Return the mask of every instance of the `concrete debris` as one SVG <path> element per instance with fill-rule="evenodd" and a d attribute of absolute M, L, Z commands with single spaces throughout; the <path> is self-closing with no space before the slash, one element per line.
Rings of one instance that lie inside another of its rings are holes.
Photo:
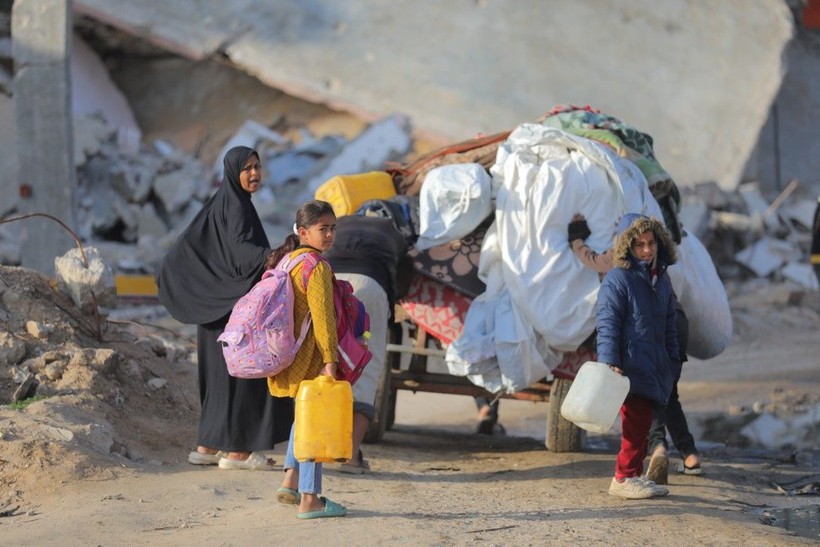
<path fill-rule="evenodd" d="M 338 155 L 346 143 L 343 138 L 336 136 L 326 136 L 320 139 L 313 138 L 310 134 L 303 130 L 301 144 L 297 145 L 290 149 L 280 150 L 269 153 L 265 159 L 265 167 L 268 175 L 267 180 L 275 189 L 289 183 L 299 182 L 305 173 L 314 172 L 322 159 Z"/>
<path fill-rule="evenodd" d="M 26 353 L 26 347 L 24 342 L 9 332 L 4 332 L 0 331 L 0 362 L 13 366 L 20 362 L 24 357 Z"/>
<path fill-rule="evenodd" d="M 793 261 L 788 263 L 780 270 L 783 277 L 803 287 L 805 287 L 813 291 L 817 291 L 820 287 L 818 287 L 818 280 L 816 275 L 812 266 L 808 264 Z"/>
<path fill-rule="evenodd" d="M 193 164 L 189 164 L 181 169 L 164 174 L 158 175 L 154 181 L 153 188 L 165 212 L 169 214 L 179 212 L 191 202 L 191 198 L 197 196 L 197 181 L 205 178 L 203 173 Z"/>
<path fill-rule="evenodd" d="M 759 185 L 755 182 L 750 182 L 739 185 L 738 193 L 745 203 L 748 213 L 753 216 L 758 215 L 762 218 L 767 227 L 774 227 L 777 223 L 777 219 L 773 212 L 770 211 L 770 204 L 761 196 Z"/>
<path fill-rule="evenodd" d="M 111 79 L 104 63 L 90 47 L 75 33 L 72 38 L 70 68 L 72 84 L 72 111 L 75 118 L 85 119 L 90 115 L 96 115 L 109 123 L 121 149 L 132 155 L 138 154 L 142 136 L 142 132 L 127 100 Z M 76 144 L 76 139 L 81 138 L 75 131 L 75 157 L 80 152 Z"/>
<path fill-rule="evenodd" d="M 793 181 L 770 202 L 761 194 L 757 183 L 743 183 L 735 193 L 722 192 L 714 183 L 682 189 L 683 203 L 681 218 L 685 228 L 691 229 L 704 240 L 722 279 L 748 280 L 752 276 L 777 282 L 786 281 L 803 290 L 816 291 L 819 286 L 809 264 L 811 237 L 811 226 L 817 201 L 815 197 L 799 193 L 799 182 Z"/>
<path fill-rule="evenodd" d="M 703 435 L 704 440 L 723 443 L 728 446 L 750 447 L 751 446 L 777 450 L 787 448 L 799 450 L 817 449 L 817 434 L 820 429 L 820 397 L 806 393 L 801 395 L 785 390 L 775 390 L 767 400 L 756 401 L 751 408 L 734 406 L 728 407 L 724 412 L 702 417 Z"/>
<path fill-rule="evenodd" d="M 764 237 L 735 255 L 736 260 L 753 271 L 758 277 L 765 277 L 784 265 L 792 253 L 792 247 L 785 242 L 780 240 L 776 240 L 769 237 Z"/>
<path fill-rule="evenodd" d="M 61 361 L 56 361 L 47 364 L 43 370 L 43 374 L 45 375 L 48 380 L 53 382 L 58 380 L 62 377 L 64 366 L 65 368 L 65 362 Z"/>
<path fill-rule="evenodd" d="M 26 330 L 29 334 L 35 338 L 39 338 L 41 339 L 46 338 L 49 333 L 53 332 L 54 329 L 53 326 L 43 323 L 35 321 L 26 321 Z"/>
<path fill-rule="evenodd" d="M 383 169 L 385 162 L 405 157 L 412 148 L 412 140 L 410 134 L 409 120 L 401 116 L 390 116 L 370 126 L 358 137 L 346 146 L 341 152 L 329 159 L 325 167 L 310 177 L 307 182 L 306 195 L 311 197 L 318 187 L 333 176 L 339 175 L 360 173 Z"/>
<path fill-rule="evenodd" d="M 115 133 L 114 129 L 109 125 L 105 118 L 100 115 L 95 113 L 90 115 L 75 116 L 73 120 L 74 138 L 73 142 L 74 148 L 74 161 L 75 165 L 81 165 L 88 159 L 98 154 L 103 143 Z"/>
<path fill-rule="evenodd" d="M 718 228 L 724 228 L 739 232 L 753 233 L 759 235 L 763 233 L 765 226 L 762 216 L 758 213 L 748 215 L 724 211 L 716 211 L 710 218 L 709 227 L 713 229 Z"/>
<path fill-rule="evenodd" d="M 148 380 L 147 385 L 154 390 L 159 390 L 163 388 L 167 384 L 167 380 L 161 378 L 155 377 Z"/>
<path fill-rule="evenodd" d="M 42 430 L 49 435 L 55 440 L 65 442 L 70 442 L 74 440 L 74 434 L 69 430 L 65 428 L 61 428 L 53 426 L 46 424 L 42 425 Z"/>
<path fill-rule="evenodd" d="M 100 256 L 96 248 L 87 246 L 84 250 L 87 265 L 83 260 L 79 249 L 71 249 L 62 256 L 55 259 L 55 268 L 59 286 L 64 293 L 68 295 L 80 310 L 93 310 L 101 306 L 112 306 L 116 304 L 116 294 L 112 269 Z"/>
<path fill-rule="evenodd" d="M 166 141 L 156 140 L 150 145 L 143 145 L 137 155 L 121 148 L 116 131 L 100 113 L 93 113 L 75 118 L 78 192 L 78 235 L 85 245 L 92 246 L 119 272 L 138 273 L 153 273 L 165 252 L 222 181 L 210 178 L 207 169 L 200 161 Z M 391 117 L 372 125 L 359 137 L 349 142 L 338 136 L 315 138 L 303 129 L 298 144 L 252 120 L 247 120 L 229 141 L 229 145 L 244 144 L 257 149 L 269 175 L 266 186 L 252 198 L 273 242 L 287 230 L 278 228 L 293 221 L 290 217 L 297 203 L 313 197 L 301 194 L 304 186 L 291 183 L 315 179 L 319 184 L 333 175 L 381 168 L 385 161 L 403 157 L 412 146 L 409 126 L 405 118 Z M 21 257 L 20 240 L 6 224 L 0 227 L 0 264 L 19 265 Z"/>
<path fill-rule="evenodd" d="M 125 323 L 110 323 L 103 318 L 105 341 L 89 336 L 82 324 L 82 316 L 72 311 L 71 304 L 63 295 L 52 290 L 47 277 L 32 269 L 0 266 L 1 286 L 5 287 L 0 304 L 7 317 L 0 328 L 0 406 L 17 401 L 26 402 L 25 413 L 0 407 L 3 430 L 0 452 L 4 461 L 16 461 L 21 447 L 9 444 L 14 440 L 26 440 L 29 452 L 21 461 L 35 461 L 40 446 L 63 453 L 53 441 L 73 444 L 88 457 L 105 457 L 115 454 L 134 461 L 141 459 L 140 453 L 155 442 L 151 439 L 142 440 L 160 430 L 167 436 L 166 427 L 174 427 L 176 431 L 188 431 L 199 410 L 190 403 L 196 400 L 196 367 L 185 359 L 196 352 L 191 341 L 174 337 L 169 340 L 136 327 L 141 334 L 136 337 Z M 163 440 L 177 451 L 186 450 L 184 436 L 174 433 Z M 144 409 L 163 426 L 145 432 Z M 47 337 L 39 337 L 31 331 L 33 323 L 50 331 Z M 3 481 L 7 480 L 7 467 L 0 472 Z M 20 466 L 15 463 L 13 472 L 18 474 Z M 31 400 L 35 395 L 42 400 Z"/>
<path fill-rule="evenodd" d="M 20 384 L 13 394 L 11 400 L 15 402 L 30 398 L 34 396 L 37 390 L 38 383 L 33 373 L 29 373 Z"/>
<path fill-rule="evenodd" d="M 705 202 L 697 200 L 682 203 L 679 215 L 679 219 L 682 225 L 686 227 L 687 232 L 693 233 L 698 239 L 703 240 L 710 228 L 710 222 L 711 216 L 710 211 Z"/>
<path fill-rule="evenodd" d="M 808 199 L 803 200 L 783 206 L 780 211 L 781 217 L 785 220 L 790 221 L 802 227 L 807 230 L 811 230 L 816 206 L 816 202 Z"/>
<path fill-rule="evenodd" d="M 820 425 L 820 402 L 812 407 L 794 415 L 782 417 L 767 412 L 760 415 L 740 430 L 741 435 L 745 436 L 754 445 L 775 449 L 787 447 L 808 448 L 814 446 L 816 439 L 816 433 Z"/>
<path fill-rule="evenodd" d="M 646 9 L 646 1 L 632 0 L 614 3 L 607 10 L 590 9 L 586 2 L 550 3 L 550 10 L 534 10 L 529 2 L 429 2 L 422 10 L 416 2 L 375 2 L 371 0 L 314 0 L 308 3 L 247 1 L 230 10 L 214 0 L 182 1 L 77 0 L 77 12 L 126 31 L 154 45 L 196 60 L 217 55 L 268 85 L 316 103 L 336 105 L 372 121 L 398 111 L 410 115 L 419 131 L 454 142 L 476 132 L 492 133 L 537 116 L 552 104 L 573 98 L 598 105 L 639 126 L 652 126 L 658 157 L 681 181 L 716 180 L 725 188 L 734 188 L 782 80 L 787 60 L 784 50 L 793 34 L 792 18 L 783 0 L 771 0 L 748 3 L 672 1 L 653 4 L 652 18 L 635 17 Z M 588 29 L 606 28 L 623 39 L 609 41 L 606 48 L 591 47 Z M 811 110 L 811 97 L 797 97 L 778 106 L 786 114 Z M 236 9 L 254 14 L 241 29 L 236 23 Z M 647 73 L 654 73 L 652 86 L 634 85 Z M 720 131 L 721 139 L 713 143 L 703 135 L 711 129 Z M 799 154 L 809 147 L 797 146 L 797 137 L 785 142 Z M 560 32 L 541 32 L 560 20 Z M 562 51 L 562 55 L 538 55 L 544 51 Z M 658 74 L 657 66 L 675 67 Z M 605 86 L 600 85 L 601 74 L 607 74 Z M 491 39 L 475 29 L 487 29 Z M 640 47 L 646 54 L 632 55 Z"/>

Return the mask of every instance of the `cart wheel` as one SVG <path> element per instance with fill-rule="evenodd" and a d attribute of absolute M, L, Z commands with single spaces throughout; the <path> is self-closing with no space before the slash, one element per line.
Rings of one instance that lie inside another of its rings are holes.
<path fill-rule="evenodd" d="M 570 379 L 556 378 L 553 382 L 551 387 L 546 425 L 546 448 L 555 453 L 568 452 L 582 452 L 586 443 L 586 432 L 561 416 L 560 408 L 572 383 Z"/>
<path fill-rule="evenodd" d="M 382 439 L 384 433 L 392 427 L 395 419 L 396 390 L 391 388 L 392 369 L 400 366 L 400 354 L 388 352 L 385 358 L 385 366 L 380 377 L 375 398 L 375 415 L 368 428 L 363 439 L 364 443 L 375 443 Z M 400 343 L 402 334 L 401 325 L 394 323 L 389 326 L 388 338 L 391 343 Z"/>
<path fill-rule="evenodd" d="M 385 432 L 392 424 L 392 420 L 388 420 L 390 416 L 395 414 L 395 391 L 390 388 L 392 372 L 392 368 L 388 362 L 382 372 L 376 394 L 375 407 L 375 415 L 368 428 L 363 439 L 364 443 L 375 443 L 382 439 Z"/>
<path fill-rule="evenodd" d="M 395 416 L 397 397 L 398 390 L 390 388 L 389 392 L 385 426 L 386 430 L 391 430 L 395 422 Z"/>

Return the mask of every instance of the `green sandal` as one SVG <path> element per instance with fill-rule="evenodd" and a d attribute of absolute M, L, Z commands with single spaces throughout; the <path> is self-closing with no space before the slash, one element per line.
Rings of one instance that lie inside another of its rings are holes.
<path fill-rule="evenodd" d="M 319 497 L 324 502 L 325 506 L 322 510 L 299 513 L 296 516 L 301 519 L 314 519 L 321 518 L 340 517 L 346 515 L 347 511 L 347 508 L 322 496 Z"/>

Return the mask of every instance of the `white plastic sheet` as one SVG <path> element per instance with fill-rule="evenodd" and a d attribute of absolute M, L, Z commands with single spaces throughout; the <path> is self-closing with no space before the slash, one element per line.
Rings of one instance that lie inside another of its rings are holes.
<path fill-rule="evenodd" d="M 591 231 L 586 244 L 599 253 L 611 248 L 619 220 L 626 213 L 639 213 L 663 220 L 661 209 L 649 190 L 645 177 L 634 164 L 594 141 L 535 124 L 524 124 L 515 129 L 500 149 L 492 170 L 496 218 L 485 236 L 479 263 L 479 275 L 488 288 L 471 303 L 461 335 L 448 348 L 445 360 L 451 374 L 467 375 L 471 381 L 493 392 L 510 392 L 522 389 L 544 376 L 560 363 L 561 351 L 574 351 L 595 328 L 594 309 L 600 284 L 597 274 L 580 263 L 567 243 L 567 226 L 575 212 L 584 214 Z M 679 248 L 680 262 L 669 269 L 674 287 L 690 321 L 689 354 L 703 359 L 715 356 L 723 350 L 731 338 L 731 316 L 725 291 L 708 254 L 694 235 L 689 234 Z"/>
<path fill-rule="evenodd" d="M 637 212 L 661 217 L 660 209 L 649 192 L 646 180 L 634 164 L 620 158 L 595 142 L 536 124 L 523 124 L 517 128 L 500 148 L 496 163 L 491 170 L 496 204 L 495 221 L 484 238 L 478 274 L 487 285 L 487 290 L 473 301 L 461 336 L 448 349 L 446 360 L 452 374 L 471 372 L 470 380 L 492 391 L 516 391 L 544 376 L 559 363 L 561 352 L 575 349 L 594 330 L 594 307 L 599 285 L 597 274 L 583 267 L 567 245 L 567 226 L 576 211 L 585 216 L 592 232 L 587 244 L 600 252 L 610 248 L 619 217 L 626 212 Z M 498 371 L 487 372 L 494 360 Z M 470 368 L 470 363 L 480 363 L 480 367 Z"/>
<path fill-rule="evenodd" d="M 473 163 L 440 166 L 431 170 L 426 176 L 420 192 L 419 215 L 419 237 L 415 244 L 417 250 L 424 250 L 459 239 L 471 233 L 492 212 L 491 195 L 491 179 L 482 165 Z"/>
<path fill-rule="evenodd" d="M 727 295 L 708 252 L 694 234 L 688 233 L 678 246 L 678 262 L 668 269 L 672 284 L 689 322 L 688 354 L 700 359 L 708 359 L 718 355 L 730 344 L 732 332 L 732 317 Z"/>

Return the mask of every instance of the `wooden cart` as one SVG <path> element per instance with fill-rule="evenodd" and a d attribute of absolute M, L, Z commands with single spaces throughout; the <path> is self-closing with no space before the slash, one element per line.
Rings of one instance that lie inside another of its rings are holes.
<path fill-rule="evenodd" d="M 365 438 L 365 442 L 377 442 L 395 423 L 396 398 L 398 390 L 408 390 L 414 392 L 426 392 L 494 398 L 492 393 L 472 383 L 465 377 L 428 371 L 427 357 L 444 357 L 444 351 L 437 340 L 405 318 L 402 322 L 392 324 L 386 365 L 379 383 L 376 398 L 376 415 Z M 553 379 L 536 382 L 527 388 L 501 397 L 506 398 L 548 403 L 546 425 L 546 448 L 554 452 L 581 452 L 585 445 L 585 432 L 560 415 L 560 408 L 577 370 L 583 362 L 594 359 L 594 354 L 583 349 L 568 355 L 566 359 L 554 372 Z M 411 354 L 409 366 L 403 370 L 400 365 L 403 353 Z"/>

